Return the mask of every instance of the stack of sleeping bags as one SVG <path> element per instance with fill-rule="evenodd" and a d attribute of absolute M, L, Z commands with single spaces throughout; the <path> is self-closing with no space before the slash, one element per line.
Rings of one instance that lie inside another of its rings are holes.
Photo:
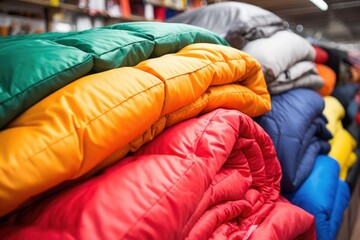
<path fill-rule="evenodd" d="M 0 239 L 7 239 L 259 239 L 292 239 L 296 238 L 315 239 L 314 217 L 280 196 L 281 169 L 271 137 L 250 117 L 257 117 L 271 110 L 270 96 L 259 63 L 248 54 L 231 47 L 220 37 L 201 28 L 179 24 L 149 23 L 129 23 L 65 34 L 48 34 L 0 39 L 0 57 L 2 61 L 0 68 L 1 87 L 0 176 Z"/>
<path fill-rule="evenodd" d="M 331 106 L 327 112 L 327 118 L 329 118 L 329 127 L 333 134 L 338 128 L 342 134 L 333 137 L 345 140 L 337 141 L 333 140 L 331 156 L 335 152 L 334 158 L 340 162 L 341 166 L 341 178 L 346 180 L 350 187 L 350 190 L 353 191 L 357 182 L 358 176 L 360 172 L 360 162 L 356 159 L 359 159 L 359 149 L 354 147 L 359 143 L 359 124 L 356 120 L 356 116 L 359 111 L 359 104 L 357 99 L 357 95 L 359 90 L 359 84 L 352 83 L 351 77 L 346 69 L 351 69 L 351 59 L 346 52 L 334 48 L 314 45 L 316 56 L 315 60 L 319 74 L 323 78 L 325 83 L 323 88 L 318 92 L 324 96 L 332 95 L 326 101 L 330 101 L 327 105 Z M 337 124 L 330 124 L 331 121 Z M 344 168 L 344 164 L 349 166 Z"/>
<path fill-rule="evenodd" d="M 321 88 L 324 83 L 323 79 L 319 76 L 314 62 L 315 58 L 315 52 L 311 44 L 301 37 L 294 33 L 287 30 L 285 22 L 275 14 L 259 7 L 244 3 L 234 2 L 225 2 L 210 5 L 202 8 L 186 12 L 167 20 L 169 22 L 184 23 L 205 28 L 214 32 L 225 38 L 234 47 L 242 50 L 257 59 L 262 66 L 268 88 L 271 94 L 279 94 L 291 89 L 304 87 L 317 90 Z"/>
<path fill-rule="evenodd" d="M 345 115 L 345 110 L 340 103 L 335 97 L 327 96 L 323 98 L 325 102 L 325 107 L 323 112 L 326 117 L 328 121 L 327 127 L 334 137 L 330 140 L 331 149 L 328 155 L 332 157 L 338 161 L 340 165 L 340 177 L 342 180 L 346 180 L 349 169 L 355 164 L 357 157 L 356 159 L 355 149 L 357 144 L 356 141 L 347 130 L 343 128 L 342 121 Z"/>
<path fill-rule="evenodd" d="M 316 91 L 331 92 L 332 88 L 331 82 L 324 87 L 324 79 L 318 74 L 318 70 L 315 64 L 316 52 L 313 46 L 303 38 L 292 32 L 285 29 L 285 23 L 276 15 L 258 7 L 243 3 L 233 2 L 224 2 L 215 4 L 181 14 L 169 20 L 169 22 L 185 23 L 206 28 L 225 37 L 233 47 L 240 49 L 254 57 L 261 64 L 268 89 L 271 95 L 271 111 L 255 119 L 270 136 L 273 142 L 282 167 L 283 175 L 281 182 L 281 192 L 293 202 L 315 216 L 318 239 L 334 239 L 349 199 L 349 190 L 347 184 L 343 182 L 339 183 L 339 166 L 333 166 L 334 171 L 326 175 L 318 174 L 321 169 L 325 168 L 329 161 L 334 165 L 339 164 L 326 155 L 330 152 L 331 147 L 328 141 L 333 137 L 330 131 L 326 128 L 327 120 L 323 114 L 324 100 Z M 316 191 L 320 186 L 312 183 L 317 181 L 328 185 L 312 197 L 312 192 Z M 322 162 L 321 158 L 330 158 Z M 225 17 L 215 17 L 220 15 Z"/>

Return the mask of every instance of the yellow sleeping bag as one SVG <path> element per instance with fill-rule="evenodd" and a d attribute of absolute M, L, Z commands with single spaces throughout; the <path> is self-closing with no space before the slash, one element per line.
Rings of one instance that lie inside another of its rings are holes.
<path fill-rule="evenodd" d="M 260 66 L 254 58 L 234 48 L 211 44 L 194 44 L 186 47 L 177 53 L 147 60 L 134 67 L 123 67 L 83 77 L 55 92 L 36 104 L 21 115 L 0 133 L 0 170 L 0 215 L 2 216 L 12 211 L 31 198 L 68 180 L 77 179 L 85 174 L 90 175 L 122 158 L 130 151 L 134 151 L 160 133 L 167 127 L 184 120 L 220 107 L 239 110 L 252 117 L 259 116 L 270 110 L 270 98 Z"/>
<path fill-rule="evenodd" d="M 332 133 L 333 137 L 330 141 L 331 149 L 328 155 L 334 158 L 339 162 L 340 168 L 340 177 L 343 181 L 346 179 L 349 168 L 355 164 L 356 160 L 356 155 L 354 151 L 356 147 L 356 141 L 347 130 L 343 128 L 341 120 L 345 117 L 345 111 L 343 107 L 339 101 L 335 98 L 331 96 L 324 97 L 325 103 L 325 107 L 323 113 L 328 120 L 327 129 Z"/>

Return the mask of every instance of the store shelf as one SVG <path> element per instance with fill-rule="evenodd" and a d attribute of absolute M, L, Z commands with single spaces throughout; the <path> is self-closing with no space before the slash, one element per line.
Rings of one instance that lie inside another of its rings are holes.
<path fill-rule="evenodd" d="M 134 15 L 129 17 L 113 17 L 109 16 L 106 12 L 103 13 L 89 14 L 89 9 L 87 8 L 81 8 L 74 4 L 62 3 L 60 1 L 59 5 L 52 5 L 49 0 L 14 0 L 10 1 L 4 0 L 6 1 L 2 0 L 0 2 L 9 2 L 16 3 L 14 2 L 20 3 L 29 4 L 40 7 L 51 9 L 54 11 L 59 11 L 64 10 L 71 11 L 76 13 L 80 13 L 88 15 L 91 17 L 101 17 L 110 18 L 114 20 L 125 21 L 145 21 L 147 20 L 143 17 Z"/>
<path fill-rule="evenodd" d="M 146 3 L 156 6 L 160 6 L 175 10 L 179 11 L 183 11 L 187 10 L 187 7 L 186 6 L 180 7 L 176 6 L 176 4 L 169 4 L 165 2 L 167 1 L 159 0 L 145 0 L 145 4 Z"/>

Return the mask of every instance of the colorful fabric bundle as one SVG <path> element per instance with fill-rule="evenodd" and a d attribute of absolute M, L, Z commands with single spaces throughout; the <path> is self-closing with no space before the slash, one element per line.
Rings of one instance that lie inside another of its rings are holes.
<path fill-rule="evenodd" d="M 235 2 L 222 2 L 185 12 L 167 20 L 167 22 L 174 23 L 183 23 L 204 28 L 216 33 L 223 37 L 235 48 L 241 49 L 249 42 L 257 39 L 270 37 L 277 32 L 287 28 L 285 22 L 279 17 L 273 13 L 257 6 L 245 3 Z"/>
<path fill-rule="evenodd" d="M 235 109 L 254 117 L 262 114 L 270 110 L 270 98 L 259 64 L 247 54 L 233 48 L 211 44 L 194 44 L 186 47 L 177 53 L 147 60 L 134 67 L 124 67 L 86 76 L 62 88 L 36 104 L 15 120 L 5 129 L 0 132 L 0 169 L 7 174 L 1 176 L 0 187 L 0 216 L 8 213 L 18 207 L 27 200 L 67 180 L 77 179 L 85 174 L 92 174 L 124 157 L 129 151 L 133 152 L 168 127 L 182 121 L 213 110 L 220 107 Z"/>
<path fill-rule="evenodd" d="M 281 170 L 271 139 L 251 118 L 235 110 L 218 109 L 202 116 L 182 122 L 165 131 L 148 144 L 137 151 L 135 155 L 124 159 L 86 182 L 61 193 L 39 204 L 11 216 L 7 228 L 0 228 L 0 235 L 2 239 L 41 239 L 204 239 L 246 239 L 253 234 L 255 239 L 275 239 L 314 238 L 314 220 L 312 216 L 279 197 Z M 288 231 L 274 230 L 269 226 L 276 225 L 280 217 L 287 221 L 281 221 Z"/>
<path fill-rule="evenodd" d="M 90 72 L 99 72 L 125 66 L 133 66 L 151 57 L 156 57 L 170 53 L 175 53 L 189 44 L 198 43 L 210 43 L 228 45 L 226 41 L 210 31 L 193 26 L 182 24 L 169 24 L 150 22 L 146 23 L 124 23 L 102 28 L 96 28 L 80 32 L 60 33 L 51 33 L 4 38 L 0 43 L 0 125 L 0 129 L 4 127 L 12 120 L 34 104 L 55 91 Z M 150 28 L 153 35 L 148 34 Z"/>

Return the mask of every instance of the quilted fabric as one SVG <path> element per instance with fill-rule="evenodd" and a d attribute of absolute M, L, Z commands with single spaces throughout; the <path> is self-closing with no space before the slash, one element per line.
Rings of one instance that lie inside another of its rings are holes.
<path fill-rule="evenodd" d="M 256 119 L 256 120 L 272 138 L 280 162 L 282 167 L 283 175 L 281 186 L 283 192 L 290 192 L 294 191 L 303 183 L 310 173 L 314 165 L 315 160 L 319 153 L 327 154 L 330 150 L 330 146 L 328 140 L 333 137 L 326 127 L 326 120 L 322 113 L 324 106 L 324 101 L 322 97 L 314 91 L 309 89 L 295 89 L 285 93 L 277 95 L 271 97 L 272 110 L 266 114 Z"/>
<path fill-rule="evenodd" d="M 309 42 L 295 33 L 288 31 L 280 31 L 268 38 L 262 38 L 249 42 L 242 50 L 257 59 L 262 66 L 266 81 L 268 83 L 275 81 L 280 75 L 296 63 L 302 61 L 314 61 L 315 57 L 315 51 Z"/>
<path fill-rule="evenodd" d="M 287 196 L 292 203 L 302 208 L 315 216 L 315 220 L 317 239 L 321 240 L 336 239 L 336 235 L 341 223 L 343 214 L 350 200 L 350 193 L 348 185 L 338 178 L 339 172 L 339 166 L 337 162 L 330 157 L 323 155 L 318 156 L 313 169 L 311 173 L 302 186 L 294 193 Z"/>
<path fill-rule="evenodd" d="M 58 89 L 90 72 L 99 72 L 125 66 L 133 66 L 151 57 L 157 57 L 169 53 L 175 53 L 187 45 L 195 43 L 211 43 L 229 45 L 226 41 L 214 33 L 198 27 L 181 24 L 168 24 L 152 22 L 140 22 L 136 23 L 124 23 L 101 28 L 90 29 L 82 32 L 58 33 L 49 33 L 0 38 L 0 58 L 1 62 L 0 71 L 0 129 L 31 106 L 51 93 Z"/>
<path fill-rule="evenodd" d="M 251 118 L 235 110 L 218 109 L 202 116 L 182 122 L 165 131 L 133 155 L 112 166 L 99 175 L 48 200 L 12 216 L 8 224 L 12 229 L 1 228 L 2 239 L 21 239 L 24 235 L 28 239 L 47 239 L 51 238 L 74 239 L 227 239 L 242 239 L 264 221 L 271 221 L 270 217 L 291 212 L 291 216 L 281 215 L 288 220 L 283 226 L 287 231 L 263 229 L 255 232 L 262 239 L 271 239 L 275 236 L 309 236 L 314 225 L 313 217 L 299 210 L 284 200 L 278 201 L 281 175 L 281 169 L 271 139 Z M 268 215 L 275 206 L 277 212 Z"/>
<path fill-rule="evenodd" d="M 0 57 L 1 61 L 0 68 L 0 129 L 7 125 L 13 119 L 28 108 L 49 94 L 82 76 L 88 73 L 93 68 L 93 60 L 90 54 L 85 53 L 74 48 L 60 45 L 46 40 L 21 40 L 23 41 L 5 42 L 0 43 Z"/>
<path fill-rule="evenodd" d="M 198 27 L 185 24 L 176 23 L 146 22 L 131 22 L 129 23 L 124 23 L 113 25 L 106 28 L 112 29 L 125 30 L 144 34 L 151 40 L 155 42 L 155 46 L 153 51 L 151 55 L 153 57 L 158 57 L 168 53 L 172 53 L 176 52 L 186 46 L 193 43 L 214 43 L 224 45 L 229 45 L 223 38 L 212 32 L 203 28 Z"/>
<path fill-rule="evenodd" d="M 282 196 L 280 196 L 273 209 L 267 216 L 265 220 L 259 225 L 249 237 L 248 239 L 251 240 L 265 239 L 269 240 L 290 239 L 316 239 L 316 233 L 315 229 L 314 216 L 302 209 L 292 204 L 288 204 L 288 200 L 287 200 Z"/>
<path fill-rule="evenodd" d="M 174 17 L 167 20 L 167 22 L 175 23 L 175 22 L 188 24 L 198 26 L 212 31 L 223 37 L 235 48 L 242 49 L 248 42 L 256 39 L 269 37 L 276 32 L 287 28 L 284 21 L 279 17 L 273 13 L 254 5 L 237 2 L 221 2 L 192 10 L 179 14 Z"/>
<path fill-rule="evenodd" d="M 280 74 L 280 76 L 274 81 L 268 84 L 269 91 L 271 95 L 279 94 L 292 89 L 299 88 L 307 88 L 317 90 L 322 88 L 324 84 L 324 80 L 318 74 L 316 67 L 314 63 L 310 61 L 302 61 L 297 63 L 296 63 L 284 72 Z"/>
<path fill-rule="evenodd" d="M 133 66 L 144 60 L 149 58 L 153 51 L 155 43 L 147 38 L 146 35 L 137 32 L 113 30 L 107 29 L 91 29 L 79 33 L 75 35 L 65 36 L 59 38 L 54 41 L 60 44 L 75 47 L 85 52 L 93 55 L 94 59 L 94 66 L 93 71 L 100 72 L 111 69 L 124 66 Z"/>
<path fill-rule="evenodd" d="M 220 107 L 238 110 L 253 117 L 258 116 L 270 110 L 270 97 L 259 65 L 252 57 L 234 48 L 212 44 L 194 44 L 186 47 L 177 53 L 147 60 L 134 67 L 125 67 L 86 76 L 66 86 L 39 102 L 11 123 L 8 128 L 0 132 L 0 169 L 7 174 L 1 176 L 0 187 L 0 216 L 8 213 L 30 198 L 67 180 L 78 178 L 86 173 L 91 174 L 119 160 L 130 151 L 134 151 L 160 133 L 165 128 L 187 119 L 213 110 Z"/>
<path fill-rule="evenodd" d="M 332 157 L 338 161 L 340 166 L 340 177 L 342 180 L 346 180 L 349 169 L 355 164 L 357 158 L 354 151 L 356 147 L 356 142 L 349 132 L 343 128 L 342 122 L 341 122 L 345 115 L 345 111 L 340 102 L 335 98 L 331 96 L 326 96 L 328 97 L 324 97 L 325 107 L 323 113 L 326 117 L 328 121 L 327 127 L 334 137 L 330 141 L 331 149 L 328 155 Z"/>

